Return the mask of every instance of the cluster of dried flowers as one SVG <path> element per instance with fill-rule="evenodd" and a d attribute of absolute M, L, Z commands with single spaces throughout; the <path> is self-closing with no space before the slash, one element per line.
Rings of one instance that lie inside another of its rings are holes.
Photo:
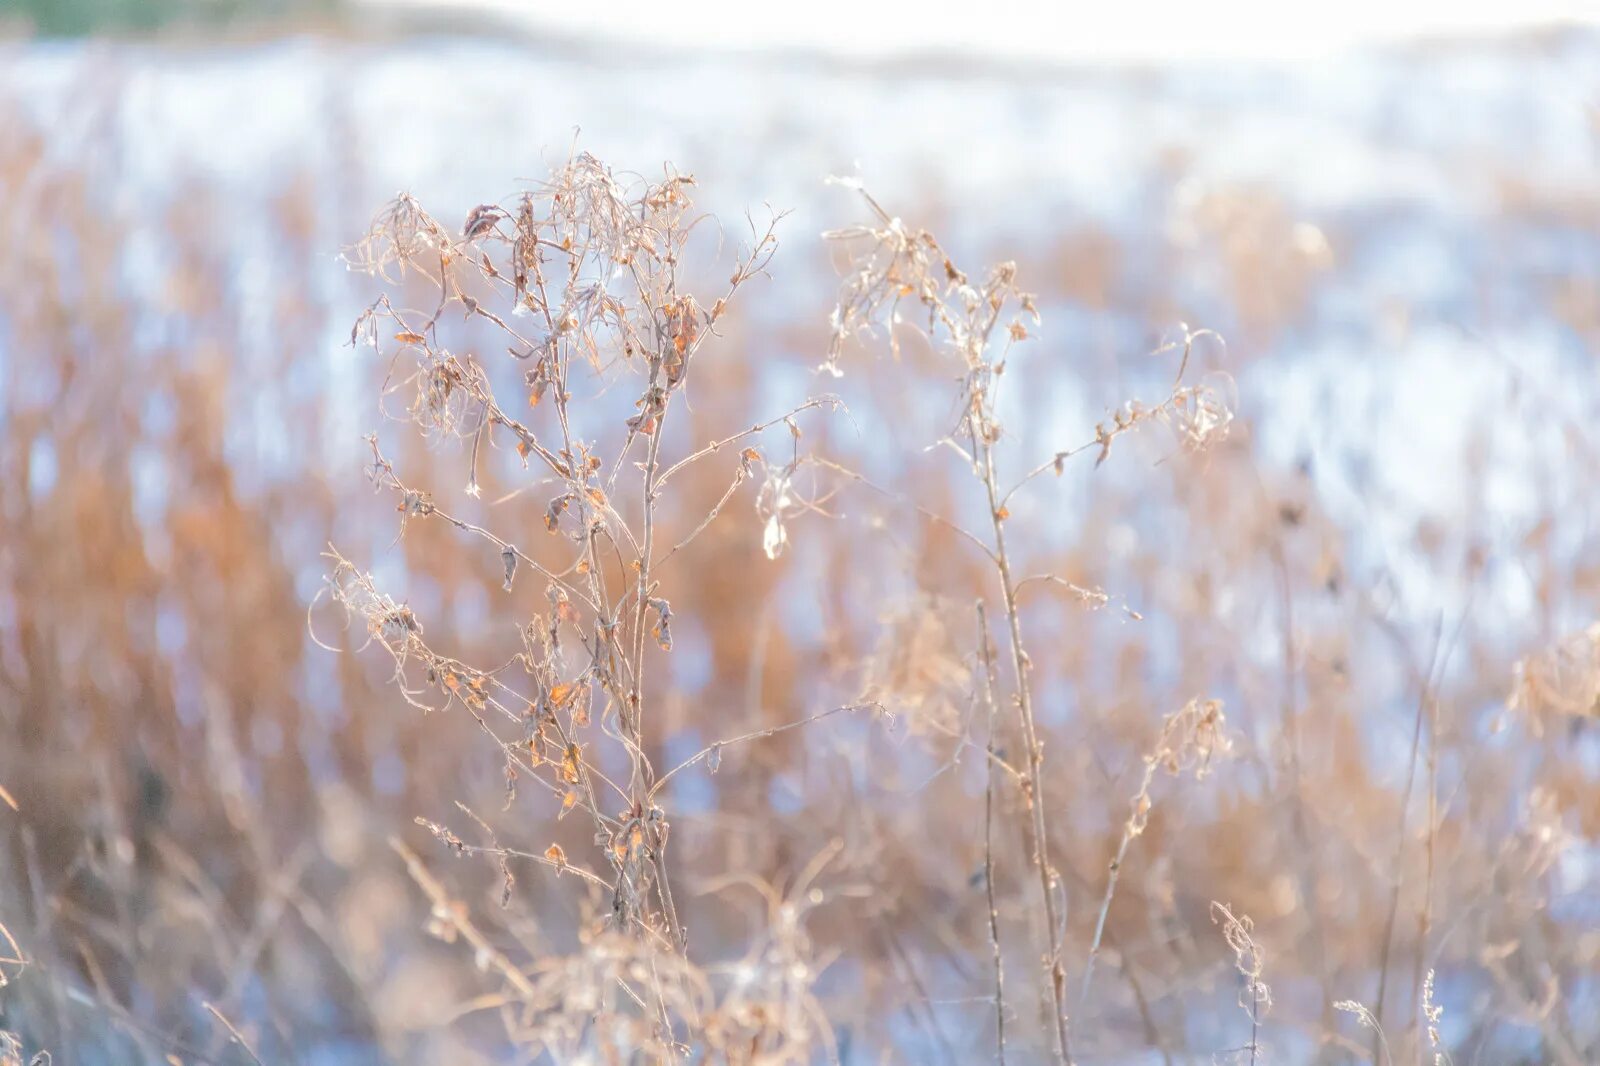
<path fill-rule="evenodd" d="M 371 481 L 395 497 L 402 522 L 441 522 L 484 545 L 482 565 L 498 567 L 507 593 L 531 577 L 543 584 L 542 609 L 518 626 L 521 648 L 506 664 L 482 669 L 436 649 L 412 610 L 334 548 L 326 592 L 393 658 L 395 681 L 409 703 L 425 709 L 460 707 L 492 741 L 504 764 L 508 805 L 530 783 L 560 814 L 581 816 L 593 830 L 593 852 L 572 855 L 554 842 L 540 856 L 471 846 L 441 824 L 425 823 L 451 850 L 496 855 L 511 893 L 510 858 L 530 859 L 583 882 L 591 897 L 575 954 L 518 966 L 504 959 L 429 879 L 440 934 L 465 936 L 516 993 L 508 1029 L 516 1041 L 570 1059 L 588 1050 L 609 1060 L 629 1048 L 678 1059 L 685 1040 L 761 1050 L 763 1061 L 804 1062 L 827 1029 L 808 992 L 817 974 L 801 924 L 808 903 L 776 905 L 763 948 L 728 982 L 691 964 L 673 893 L 668 854 L 671 824 L 662 787 L 669 777 L 652 759 L 655 656 L 673 650 L 667 564 L 712 523 L 746 480 L 766 471 L 755 505 L 767 555 L 775 558 L 787 543 L 786 525 L 804 506 L 792 484 L 800 463 L 798 414 L 836 405 L 830 397 L 808 398 L 770 420 L 702 446 L 679 445 L 670 423 L 685 403 L 697 358 L 742 287 L 763 273 L 777 246 L 773 220 L 752 233 L 723 292 L 704 301 L 680 287 L 684 259 L 703 220 L 692 208 L 693 177 L 668 171 L 658 180 L 622 179 L 589 154 L 580 152 L 538 187 L 505 204 L 481 204 L 454 233 L 405 195 L 385 210 L 350 255 L 351 264 L 397 283 L 417 279 L 434 301 L 423 311 L 406 310 L 384 295 L 361 316 L 351 334 L 390 360 L 389 394 L 410 394 L 403 417 L 430 443 L 456 438 L 469 444 L 465 496 L 481 498 L 481 466 L 510 447 L 544 499 L 541 544 L 493 532 L 495 509 L 479 523 L 443 506 L 432 490 L 409 484 L 371 436 Z M 663 529 L 658 505 L 670 480 L 688 465 L 738 447 L 738 465 L 723 498 L 691 529 Z M 519 372 L 523 415 L 496 390 L 496 368 L 450 339 L 461 322 L 489 329 Z M 756 443 L 766 430 L 785 426 L 793 443 L 788 461 L 770 464 Z M 682 763 L 721 762 L 721 742 Z M 617 413 L 612 397 L 625 389 L 632 406 Z M 413 876 L 428 877 L 413 857 Z"/>

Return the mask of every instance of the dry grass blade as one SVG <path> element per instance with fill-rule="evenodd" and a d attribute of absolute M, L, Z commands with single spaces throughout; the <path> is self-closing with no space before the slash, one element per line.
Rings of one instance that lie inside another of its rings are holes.
<path fill-rule="evenodd" d="M 227 1032 L 231 1043 L 241 1048 L 249 1059 L 258 1066 L 265 1066 L 249 1042 L 215 1005 L 209 1002 L 203 1002 L 203 1007 L 208 1012 L 222 1025 Z"/>

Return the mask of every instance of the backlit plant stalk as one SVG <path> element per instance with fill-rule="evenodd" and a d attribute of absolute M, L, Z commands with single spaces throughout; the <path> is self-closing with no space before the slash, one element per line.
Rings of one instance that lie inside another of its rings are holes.
<path fill-rule="evenodd" d="M 405 482 L 371 436 L 373 484 L 396 497 L 402 523 L 433 521 L 492 544 L 507 593 L 523 571 L 544 579 L 548 610 L 520 627 L 524 651 L 496 669 L 475 668 L 426 642 L 422 620 L 333 548 L 328 592 L 395 661 L 395 678 L 410 703 L 463 707 L 503 753 L 509 806 L 519 781 L 531 781 L 559 801 L 558 817 L 579 809 L 592 821 L 599 862 L 592 870 L 554 844 L 541 856 L 499 848 L 487 823 L 463 808 L 492 837 L 489 848 L 469 844 L 440 822 L 420 822 L 454 853 L 495 856 L 504 872 L 504 903 L 513 889 L 508 859 L 530 859 L 610 896 L 609 913 L 585 933 L 595 945 L 621 936 L 634 946 L 602 948 L 611 957 L 637 957 L 656 978 L 627 984 L 624 995 L 667 1059 L 679 1058 L 678 1034 L 694 1037 L 698 975 L 684 957 L 687 940 L 670 888 L 663 784 L 686 764 L 658 774 L 647 753 L 649 646 L 672 650 L 671 605 L 660 590 L 663 565 L 704 531 L 764 457 L 754 447 L 742 447 L 731 484 L 716 505 L 663 553 L 662 486 L 675 472 L 783 423 L 796 435 L 795 415 L 835 403 L 820 397 L 666 462 L 666 424 L 698 354 L 740 287 L 764 271 L 776 249 L 775 224 L 755 227 L 722 293 L 706 308 L 680 286 L 680 267 L 697 221 L 689 194 L 694 179 L 667 170 L 658 182 L 622 182 L 598 160 L 580 152 L 535 191 L 472 210 L 457 237 L 405 195 L 389 207 L 350 256 L 354 265 L 388 277 L 390 268 L 419 277 L 428 292 L 425 310 L 410 310 L 382 296 L 361 316 L 351 334 L 390 358 L 392 391 L 413 390 L 405 418 L 431 440 L 457 438 L 471 453 L 465 494 L 477 498 L 483 446 L 506 443 L 552 487 L 542 524 L 560 548 L 534 552 L 436 502 L 432 493 Z M 444 332 L 457 313 L 495 338 L 522 369 L 528 407 L 541 419 L 514 416 L 498 397 L 479 357 L 451 351 Z M 596 387 L 580 401 L 588 438 L 576 431 L 573 370 L 591 370 Z M 597 754 L 610 745 L 626 755 L 627 778 L 608 778 Z M 613 502 L 632 494 L 617 483 L 637 475 L 638 512 L 625 516 Z M 524 1002 L 537 998 L 530 983 L 511 981 L 510 992 Z M 443 888 L 417 877 L 439 907 Z M 776 726 L 723 743 L 774 735 Z M 638 396 L 629 409 L 610 397 Z"/>
<path fill-rule="evenodd" d="M 1173 431 L 1185 449 L 1197 452 L 1226 435 L 1232 411 L 1215 387 L 1182 384 L 1194 341 L 1205 332 L 1189 333 L 1162 351 L 1181 349 L 1182 358 L 1169 393 L 1157 406 L 1129 402 L 1095 428 L 1093 441 L 1057 453 L 1003 490 L 996 451 L 1004 433 L 995 408 L 995 395 L 1014 345 L 1029 338 L 1029 326 L 1040 322 L 1033 295 L 1018 288 L 1016 264 L 1007 261 L 992 268 L 981 283 L 971 283 L 928 231 L 912 229 L 860 191 L 875 219 L 871 223 L 825 234 L 849 247 L 852 256 L 832 320 L 832 337 L 825 369 L 835 373 L 847 339 L 886 324 L 890 348 L 897 353 L 901 303 L 923 308 L 925 336 L 952 349 L 962 362 L 963 408 L 958 422 L 936 443 L 960 454 L 986 492 L 988 540 L 918 505 L 921 515 L 955 529 L 987 556 L 999 585 L 1008 630 L 1019 722 L 1027 752 L 1026 770 L 1019 775 L 1027 808 L 1030 862 L 1037 880 L 1044 926 L 1040 954 L 1051 1014 L 1054 1051 L 1058 1063 L 1072 1061 L 1062 943 L 1065 932 L 1065 903 L 1049 852 L 1048 803 L 1044 788 L 1044 757 L 1020 615 L 1019 592 L 1033 582 L 1062 587 L 1086 609 L 1099 609 L 1110 600 L 1102 590 L 1085 588 L 1053 573 L 1017 579 L 1005 531 L 1011 497 L 1048 470 L 1060 475 L 1066 458 L 1092 450 L 1103 463 L 1115 439 L 1145 423 L 1160 422 Z M 831 463 L 826 466 L 884 493 L 860 475 Z"/>
<path fill-rule="evenodd" d="M 845 340 L 855 332 L 867 330 L 880 315 L 889 323 L 891 347 L 897 345 L 893 330 L 900 301 L 912 297 L 927 310 L 927 334 L 943 333 L 964 362 L 965 406 L 959 423 L 944 441 L 961 452 L 986 490 L 992 540 L 984 548 L 1000 585 L 1016 682 L 1015 698 L 1028 757 L 1023 787 L 1030 818 L 1031 860 L 1038 882 L 1045 927 L 1039 953 L 1051 1008 L 1055 1059 L 1065 1064 L 1072 1061 L 1061 946 L 1064 918 L 1057 900 L 1058 876 L 1049 858 L 1049 836 L 1043 780 L 1043 750 L 1036 723 L 1029 660 L 1024 646 L 1015 579 L 1005 536 L 1005 510 L 994 449 L 1002 434 L 993 406 L 993 391 L 1012 345 L 1028 335 L 1019 316 L 1037 317 L 1032 296 L 1017 289 L 1015 264 L 1005 263 L 994 268 L 982 285 L 974 288 L 928 232 L 911 230 L 862 191 L 877 223 L 833 232 L 828 237 L 847 242 L 870 241 L 869 250 L 855 258 L 833 317 L 834 332 L 827 368 L 835 370 Z M 997 355 L 991 341 L 1008 307 L 1019 313 L 1006 327 L 1005 341 Z"/>

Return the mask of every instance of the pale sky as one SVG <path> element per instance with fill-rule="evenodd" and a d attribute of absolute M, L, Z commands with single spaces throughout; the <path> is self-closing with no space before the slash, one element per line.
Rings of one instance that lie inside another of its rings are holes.
<path fill-rule="evenodd" d="M 870 0 L 806 0 L 802 4 L 754 0 L 364 0 L 374 6 L 476 9 L 555 30 L 673 47 L 694 46 L 728 49 L 783 47 L 866 58 L 936 50 L 979 56 L 1072 61 L 1313 57 L 1356 45 L 1436 35 L 1478 34 L 1569 21 L 1600 23 L 1600 0 L 1350 0 L 1340 3 L 1264 2 L 1257 0 L 1191 0 L 1175 3 L 1093 0 L 1089 3 L 1040 0 L 978 0 L 974 3 L 889 3 Z"/>

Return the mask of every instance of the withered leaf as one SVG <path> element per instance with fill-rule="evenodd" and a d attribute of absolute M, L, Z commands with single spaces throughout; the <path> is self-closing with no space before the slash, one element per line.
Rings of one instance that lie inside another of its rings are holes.
<path fill-rule="evenodd" d="M 560 518 L 567 508 L 572 498 L 571 492 L 561 494 L 551 501 L 545 517 L 545 523 L 548 531 L 553 534 L 557 532 Z"/>
<path fill-rule="evenodd" d="M 464 239 L 471 240 L 492 229 L 498 220 L 505 216 L 505 212 L 495 204 L 480 204 L 471 211 L 463 227 Z"/>
<path fill-rule="evenodd" d="M 651 599 L 648 605 L 657 612 L 657 621 L 652 627 L 652 635 L 662 651 L 671 651 L 673 643 L 670 628 L 672 613 L 669 602 L 664 599 Z"/>

